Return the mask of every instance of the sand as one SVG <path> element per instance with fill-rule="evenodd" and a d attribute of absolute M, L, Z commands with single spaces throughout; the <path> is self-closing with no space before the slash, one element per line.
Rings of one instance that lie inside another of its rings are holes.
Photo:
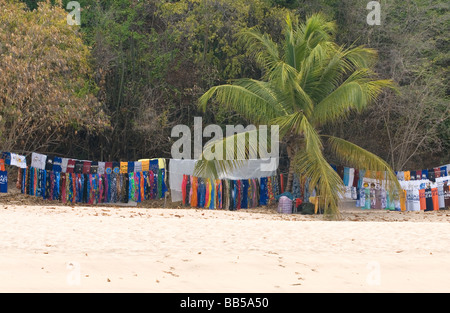
<path fill-rule="evenodd" d="M 33 205 L 11 202 L 0 205 L 0 292 L 170 292 L 255 292 L 294 293 L 311 292 L 450 292 L 450 212 L 402 212 L 343 210 L 343 221 L 324 221 L 321 216 L 279 215 L 268 209 L 231 211 L 191 209 L 159 209 L 119 207 L 96 207 L 44 205 Z"/>

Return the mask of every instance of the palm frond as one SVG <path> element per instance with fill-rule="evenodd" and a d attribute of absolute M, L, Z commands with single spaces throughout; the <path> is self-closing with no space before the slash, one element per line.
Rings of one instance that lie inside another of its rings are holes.
<path fill-rule="evenodd" d="M 206 93 L 199 98 L 198 103 L 199 107 L 205 110 L 209 100 L 213 98 L 220 104 L 230 109 L 235 111 L 253 122 L 258 124 L 265 123 L 272 118 L 285 113 L 283 107 L 278 100 L 275 90 L 271 88 L 269 83 L 250 79 L 240 79 L 231 84 L 221 85 L 210 88 Z"/>
<path fill-rule="evenodd" d="M 278 46 L 272 39 L 270 35 L 261 33 L 257 27 L 252 29 L 247 29 L 242 31 L 237 34 L 237 38 L 242 45 L 245 50 L 250 54 L 261 67 L 267 70 L 271 68 L 275 62 L 276 62 L 280 59 L 279 55 Z"/>
<path fill-rule="evenodd" d="M 362 46 L 357 46 L 359 47 L 349 48 L 344 51 L 344 56 L 353 67 L 353 69 L 369 68 L 373 68 L 378 58 L 378 54 L 376 50 Z"/>
<path fill-rule="evenodd" d="M 371 70 L 365 69 L 356 71 L 343 83 L 333 91 L 330 93 L 315 106 L 313 120 L 315 125 L 322 125 L 329 122 L 335 121 L 336 119 L 346 117 L 353 110 L 360 112 L 378 97 L 385 88 L 394 88 L 394 84 L 392 80 L 374 80 L 370 79 Z"/>
<path fill-rule="evenodd" d="M 296 172 L 300 175 L 303 175 L 309 179 L 309 185 L 310 191 L 315 189 L 320 200 L 325 208 L 324 213 L 327 217 L 335 218 L 339 218 L 339 199 L 343 191 L 343 182 L 334 169 L 332 168 L 323 155 L 323 146 L 320 138 L 316 131 L 304 116 L 303 118 L 300 127 L 304 136 L 304 148 L 297 152 L 292 161 Z"/>
<path fill-rule="evenodd" d="M 283 104 L 291 112 L 298 110 L 303 110 L 307 116 L 311 115 L 314 107 L 313 102 L 309 96 L 299 84 L 299 73 L 294 67 L 283 61 L 278 61 L 266 76 L 266 80 L 277 83 L 273 85 L 278 91 L 279 99 L 283 99 Z"/>
<path fill-rule="evenodd" d="M 274 144 L 279 144 L 279 142 L 274 142 L 279 140 L 278 132 L 270 133 L 270 136 L 260 136 L 260 129 L 253 129 L 229 136 L 223 138 L 206 144 L 200 157 L 194 169 L 194 175 L 199 177 L 212 178 L 217 179 L 222 174 L 226 174 L 240 168 L 245 164 L 246 160 L 258 158 L 268 158 L 267 151 L 261 148 L 263 143 L 267 148 Z M 217 149 L 222 152 L 222 157 L 216 158 Z M 262 143 L 262 138 L 266 142 Z"/>
<path fill-rule="evenodd" d="M 386 177 L 388 189 L 393 192 L 400 192 L 401 187 L 394 172 L 386 161 L 374 154 L 362 148 L 357 145 L 343 139 L 333 136 L 323 135 L 324 138 L 327 138 L 327 141 L 330 145 L 332 152 L 342 161 L 357 168 L 373 171 L 384 172 L 386 173 Z"/>
<path fill-rule="evenodd" d="M 280 116 L 271 120 L 270 123 L 272 125 L 278 125 L 279 127 L 280 138 L 283 138 L 286 134 L 290 133 L 301 134 L 302 130 L 301 128 L 301 124 L 304 114 L 300 111 L 298 111 L 291 114 Z"/>

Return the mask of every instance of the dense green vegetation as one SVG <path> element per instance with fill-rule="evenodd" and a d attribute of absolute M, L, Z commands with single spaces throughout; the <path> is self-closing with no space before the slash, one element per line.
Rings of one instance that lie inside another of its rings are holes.
<path fill-rule="evenodd" d="M 67 32 L 83 41 L 86 49 L 61 42 L 57 47 L 68 50 L 66 56 L 77 55 L 82 50 L 87 63 L 79 59 L 73 61 L 83 65 L 84 72 L 70 71 L 71 79 L 56 63 L 56 73 L 60 73 L 75 85 L 59 98 L 53 100 L 55 104 L 71 97 L 89 97 L 91 102 L 83 102 L 93 109 L 73 119 L 69 113 L 52 115 L 53 110 L 34 111 L 34 118 L 58 121 L 44 126 L 34 123 L 33 136 L 41 140 L 28 141 L 7 135 L 6 115 L 14 119 L 15 108 L 8 107 L 5 93 L 0 94 L 2 121 L 1 145 L 17 152 L 36 150 L 80 158 L 106 160 L 132 159 L 148 156 L 169 157 L 173 140 L 170 136 L 171 128 L 177 124 L 193 125 L 193 116 L 203 116 L 204 125 L 211 123 L 226 124 L 247 123 L 246 117 L 221 106 L 209 105 L 204 112 L 198 108 L 197 101 L 209 88 L 241 78 L 260 79 L 264 73 L 235 35 L 242 31 L 256 26 L 262 33 L 268 33 L 276 44 L 284 40 L 283 26 L 288 12 L 303 21 L 313 13 L 321 12 L 336 23 L 335 41 L 339 46 L 363 45 L 378 51 L 378 61 L 373 68 L 379 79 L 392 79 L 398 86 L 398 92 L 387 90 L 362 113 L 351 112 L 348 117 L 326 125 L 325 132 L 351 141 L 383 158 L 396 170 L 436 166 L 448 162 L 450 146 L 449 91 L 449 2 L 444 0 L 426 1 L 381 1 L 381 26 L 369 26 L 366 21 L 367 0 L 182 0 L 178 1 L 98 0 L 81 0 L 81 27 L 60 23 L 58 35 Z M 5 60 L 13 53 L 11 45 L 7 49 L 4 40 L 17 30 L 2 20 L 0 26 L 1 45 L 0 50 L 0 70 L 13 73 L 21 70 Z M 22 0 L 32 11 L 26 14 L 27 27 L 43 27 L 43 19 L 29 17 L 42 10 L 34 0 Z M 42 36 L 23 36 L 32 45 L 46 45 L 38 42 Z M 11 6 L 20 0 L 0 0 L 0 7 Z M 54 7 L 65 8 L 68 1 L 54 0 Z M 47 103 L 46 92 L 40 89 L 41 100 L 34 103 Z M 334 162 L 331 147 L 325 146 L 325 151 Z M 11 80 L 17 80 L 17 76 L 9 75 Z M 45 24 L 49 31 L 53 30 L 51 25 Z M 62 13 L 58 13 L 60 18 L 66 20 Z M 49 50 L 53 43 L 47 41 Z"/>

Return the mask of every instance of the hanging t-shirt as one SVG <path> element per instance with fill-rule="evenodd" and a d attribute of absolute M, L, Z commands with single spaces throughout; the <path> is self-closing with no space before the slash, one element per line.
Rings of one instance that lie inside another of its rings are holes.
<path fill-rule="evenodd" d="M 439 201 L 438 194 L 438 190 L 435 186 L 435 188 L 431 188 L 432 195 L 433 207 L 434 210 L 439 210 Z"/>
<path fill-rule="evenodd" d="M 141 160 L 138 160 L 141 162 L 142 166 L 142 171 L 146 172 L 149 171 L 149 167 L 150 161 L 149 159 L 145 159 Z"/>
<path fill-rule="evenodd" d="M 0 193 L 7 193 L 8 191 L 8 180 L 7 171 L 0 171 Z"/>
<path fill-rule="evenodd" d="M 426 187 L 425 192 L 426 207 L 425 211 L 433 211 L 434 208 L 433 207 L 432 193 L 431 188 L 427 188 Z"/>
<path fill-rule="evenodd" d="M 435 169 L 434 167 L 435 178 L 439 178 L 441 173 L 441 171 L 440 167 L 436 167 Z"/>
<path fill-rule="evenodd" d="M 60 157 L 56 157 L 56 155 L 53 159 L 53 171 L 56 172 L 61 172 L 62 170 L 62 158 Z"/>
<path fill-rule="evenodd" d="M 120 174 L 124 174 L 128 173 L 128 162 L 120 162 Z"/>
<path fill-rule="evenodd" d="M 354 175 L 355 169 L 353 168 L 349 168 L 349 176 L 347 185 L 348 187 L 352 187 L 353 185 Z"/>
<path fill-rule="evenodd" d="M 5 163 L 4 159 L 0 159 L 0 171 L 5 171 Z"/>
<path fill-rule="evenodd" d="M 360 172 L 359 169 L 354 169 L 354 177 L 352 185 L 352 187 L 356 187 L 357 189 L 358 185 L 359 177 Z"/>
<path fill-rule="evenodd" d="M 420 172 L 422 172 L 422 179 L 428 179 L 428 170 L 426 169 L 424 169 Z"/>
<path fill-rule="evenodd" d="M 412 199 L 413 203 L 412 207 L 412 211 L 420 211 L 420 194 L 418 189 L 413 189 L 412 192 Z"/>
<path fill-rule="evenodd" d="M 439 209 L 441 209 L 445 208 L 445 202 L 444 195 L 443 182 L 441 182 L 437 184 L 438 193 L 438 197 Z"/>
<path fill-rule="evenodd" d="M 82 173 L 85 174 L 89 174 L 90 172 L 90 170 L 92 162 L 90 161 L 83 161 L 83 166 Z"/>
<path fill-rule="evenodd" d="M 98 174 L 103 175 L 105 174 L 105 169 L 106 163 L 104 162 L 98 162 Z"/>
<path fill-rule="evenodd" d="M 365 188 L 360 188 L 359 191 L 359 201 L 357 203 L 358 206 L 362 208 L 364 208 L 365 204 Z"/>
<path fill-rule="evenodd" d="M 134 171 L 134 163 L 133 161 L 129 161 L 127 167 L 128 174 L 129 173 L 133 173 Z"/>
<path fill-rule="evenodd" d="M 45 155 L 33 152 L 32 154 L 31 161 L 31 167 L 39 169 L 44 170 L 46 166 L 46 162 L 47 156 Z"/>
<path fill-rule="evenodd" d="M 416 171 L 410 171 L 410 180 L 416 180 Z"/>
<path fill-rule="evenodd" d="M 338 167 L 337 165 L 337 172 L 341 179 L 343 180 L 344 176 L 344 166 L 339 165 Z"/>
<path fill-rule="evenodd" d="M 23 168 L 22 169 L 27 167 L 26 164 L 26 157 L 22 155 L 14 154 L 16 153 L 11 153 L 11 165 L 21 168 Z"/>
<path fill-rule="evenodd" d="M 159 168 L 159 164 L 157 159 L 153 160 L 150 160 L 149 163 L 149 170 L 153 171 L 155 174 L 158 173 Z"/>
<path fill-rule="evenodd" d="M 67 158 L 62 158 L 61 165 L 61 171 L 62 173 L 66 173 L 67 172 L 67 168 L 69 159 Z"/>
<path fill-rule="evenodd" d="M 348 186 L 349 182 L 349 178 L 350 168 L 346 167 L 344 167 L 344 169 L 343 182 L 345 186 Z"/>
<path fill-rule="evenodd" d="M 98 162 L 96 161 L 92 161 L 90 165 L 90 174 L 97 174 L 98 172 Z"/>
<path fill-rule="evenodd" d="M 138 161 L 135 161 L 134 164 L 134 171 L 137 172 L 142 172 L 143 168 L 142 167 L 142 162 Z"/>
<path fill-rule="evenodd" d="M 447 166 L 443 166 L 441 167 L 440 168 L 440 177 L 444 177 L 448 175 L 447 168 Z"/>
<path fill-rule="evenodd" d="M 420 209 L 421 210 L 425 211 L 426 207 L 426 206 L 425 189 L 420 189 L 419 192 Z"/>
<path fill-rule="evenodd" d="M 82 161 L 76 160 L 75 163 L 74 169 L 74 173 L 79 174 L 83 173 L 83 166 L 84 162 Z"/>
<path fill-rule="evenodd" d="M 400 207 L 401 211 L 406 211 L 406 198 L 407 194 L 406 190 L 402 190 L 400 193 Z"/>
<path fill-rule="evenodd" d="M 422 171 L 421 170 L 417 170 L 416 173 L 416 180 L 421 180 L 422 178 Z"/>
<path fill-rule="evenodd" d="M 445 206 L 446 208 L 450 208 L 450 187 L 448 181 L 444 182 L 443 191 L 444 189 L 444 200 Z"/>
<path fill-rule="evenodd" d="M 50 171 L 54 170 L 53 169 L 53 162 L 54 156 L 47 156 L 45 168 L 45 170 Z"/>
<path fill-rule="evenodd" d="M 376 189 L 375 192 L 375 207 L 373 208 L 378 209 L 382 209 L 382 193 L 381 189 Z"/>
<path fill-rule="evenodd" d="M 206 187 L 204 182 L 202 178 L 198 178 L 199 183 L 198 184 L 198 188 L 197 192 L 198 192 L 197 196 L 198 200 L 198 207 L 202 208 L 203 206 L 204 208 L 205 201 L 205 197 Z"/>
<path fill-rule="evenodd" d="M 434 169 L 428 169 L 428 179 L 433 182 L 435 182 L 435 179 L 436 177 Z"/>
<path fill-rule="evenodd" d="M 6 166 L 7 165 L 11 165 L 11 153 L 9 152 L 3 152 L 2 155 L 2 159 L 6 160 L 5 161 Z"/>
<path fill-rule="evenodd" d="M 197 193 L 198 187 L 198 178 L 193 176 L 191 176 L 191 198 L 191 207 L 197 207 L 198 203 L 198 191 Z"/>
<path fill-rule="evenodd" d="M 69 159 L 67 164 L 67 168 L 66 172 L 69 173 L 74 173 L 75 171 L 76 160 L 70 159 Z"/>
<path fill-rule="evenodd" d="M 118 162 L 112 162 L 112 165 L 113 173 L 118 174 L 120 173 L 120 168 L 121 164 Z M 123 173 L 123 174 L 127 174 L 125 173 L 127 172 Z"/>
<path fill-rule="evenodd" d="M 113 162 L 105 162 L 105 173 L 108 174 L 112 174 L 113 172 Z"/>
<path fill-rule="evenodd" d="M 371 207 L 371 191 L 370 187 L 365 187 L 367 188 L 363 188 L 365 193 L 365 200 L 364 209 L 370 209 Z"/>
<path fill-rule="evenodd" d="M 410 179 L 410 171 L 404 171 L 404 175 L 405 181 L 409 181 Z"/>

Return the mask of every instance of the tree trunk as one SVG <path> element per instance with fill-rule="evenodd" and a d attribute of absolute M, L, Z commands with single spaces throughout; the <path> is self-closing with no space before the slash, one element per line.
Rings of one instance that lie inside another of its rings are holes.
<path fill-rule="evenodd" d="M 287 151 L 289 162 L 289 168 L 288 173 L 287 182 L 286 186 L 285 191 L 292 192 L 292 184 L 294 176 L 294 169 L 293 164 L 294 150 L 291 144 L 288 143 L 287 147 Z"/>

